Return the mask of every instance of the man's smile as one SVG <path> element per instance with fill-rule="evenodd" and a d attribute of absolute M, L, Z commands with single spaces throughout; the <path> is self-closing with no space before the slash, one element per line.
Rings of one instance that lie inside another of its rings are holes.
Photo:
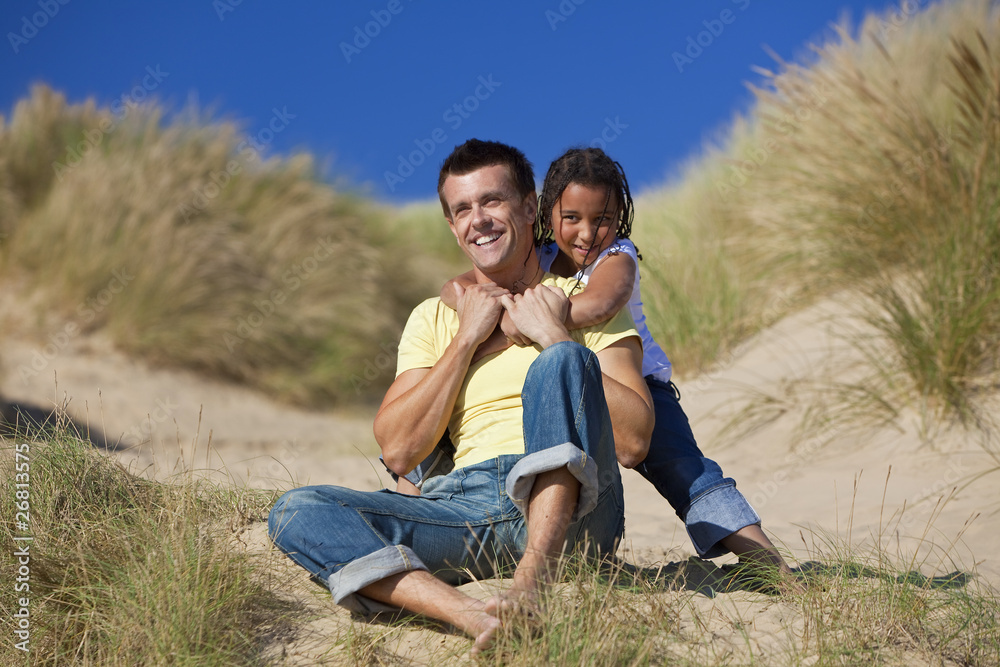
<path fill-rule="evenodd" d="M 484 246 L 492 243 L 499 239 L 503 234 L 499 232 L 493 232 L 493 233 L 479 237 L 474 240 L 474 244 L 478 246 Z"/>

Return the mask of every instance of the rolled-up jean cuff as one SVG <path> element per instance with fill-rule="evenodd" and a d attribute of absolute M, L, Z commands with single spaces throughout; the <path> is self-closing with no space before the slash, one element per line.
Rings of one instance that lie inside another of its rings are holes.
<path fill-rule="evenodd" d="M 355 612 L 366 614 L 376 613 L 382 611 L 395 611 L 396 609 L 365 597 L 356 593 L 360 589 L 383 579 L 403 572 L 428 569 L 416 554 L 409 547 L 401 545 L 391 545 L 352 561 L 328 577 L 327 583 L 335 602 Z"/>
<path fill-rule="evenodd" d="M 759 525 L 762 520 L 740 491 L 736 489 L 734 482 L 716 487 L 700 495 L 691 503 L 685 516 L 685 525 L 690 538 L 700 558 L 714 558 L 730 552 L 719 544 L 721 540 L 749 525 Z"/>
<path fill-rule="evenodd" d="M 535 479 L 540 474 L 565 467 L 581 484 L 578 501 L 571 521 L 576 521 L 590 512 L 596 507 L 599 494 L 597 464 L 583 450 L 571 443 L 565 443 L 526 455 L 511 469 L 506 481 L 506 492 L 518 509 L 526 516 L 528 504 Z"/>

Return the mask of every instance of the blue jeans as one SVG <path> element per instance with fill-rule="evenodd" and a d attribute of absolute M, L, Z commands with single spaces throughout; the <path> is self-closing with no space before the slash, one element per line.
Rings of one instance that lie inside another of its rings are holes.
<path fill-rule="evenodd" d="M 567 535 L 567 548 L 581 547 L 590 555 L 613 554 L 624 530 L 623 493 L 599 364 L 592 351 L 571 341 L 546 348 L 529 368 L 522 392 L 525 455 L 502 456 L 426 480 L 420 497 L 388 491 L 362 492 L 334 486 L 308 486 L 286 492 L 278 501 L 269 516 L 268 535 L 291 559 L 328 585 L 336 602 L 357 611 L 368 612 L 385 608 L 356 593 L 365 586 L 399 573 L 419 569 L 430 571 L 446 582 L 456 584 L 475 578 L 487 578 L 512 571 L 525 550 L 527 535 L 524 513 L 536 475 L 565 467 L 581 482 L 580 495 Z"/>
<path fill-rule="evenodd" d="M 684 523 L 690 538 L 700 557 L 712 558 L 728 553 L 728 549 L 718 544 L 720 540 L 747 526 L 760 523 L 760 518 L 737 488 L 734 479 L 724 477 L 720 465 L 703 455 L 694 438 L 688 419 L 680 405 L 679 396 L 673 383 L 666 383 L 647 376 L 646 381 L 653 399 L 655 415 L 655 424 L 647 458 L 636 468 L 670 504 Z"/>

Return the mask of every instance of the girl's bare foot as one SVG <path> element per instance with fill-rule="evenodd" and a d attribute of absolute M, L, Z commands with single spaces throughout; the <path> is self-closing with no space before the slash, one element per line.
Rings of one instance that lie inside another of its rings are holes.
<path fill-rule="evenodd" d="M 785 596 L 797 595 L 801 595 L 807 592 L 807 587 L 803 579 L 802 579 L 789 569 L 788 571 L 779 571 L 778 578 L 776 585 L 781 594 Z"/>
<path fill-rule="evenodd" d="M 738 564 L 733 566 L 725 566 L 738 573 L 737 579 L 743 578 L 743 582 L 762 592 L 787 596 L 804 594 L 807 589 L 804 581 L 798 576 L 782 561 L 780 566 L 757 560 L 745 559 L 741 558 Z"/>

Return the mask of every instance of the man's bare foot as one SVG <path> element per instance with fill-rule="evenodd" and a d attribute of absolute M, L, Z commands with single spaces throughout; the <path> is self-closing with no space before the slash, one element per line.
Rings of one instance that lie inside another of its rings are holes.
<path fill-rule="evenodd" d="M 476 656 L 492 647 L 496 639 L 497 634 L 502 626 L 501 620 L 493 614 L 487 614 L 478 625 L 478 633 L 475 637 L 473 646 L 471 650 L 471 655 Z"/>
<path fill-rule="evenodd" d="M 530 619 L 538 616 L 539 606 L 536 592 L 517 591 L 512 589 L 505 593 L 491 597 L 485 604 L 485 612 L 491 616 L 501 619 L 520 617 Z"/>
<path fill-rule="evenodd" d="M 532 591 L 528 592 L 516 590 L 512 588 L 506 592 L 492 597 L 485 602 L 485 612 L 496 619 L 506 632 L 511 632 L 526 637 L 537 637 L 542 631 L 542 622 L 541 611 L 536 592 Z"/>

